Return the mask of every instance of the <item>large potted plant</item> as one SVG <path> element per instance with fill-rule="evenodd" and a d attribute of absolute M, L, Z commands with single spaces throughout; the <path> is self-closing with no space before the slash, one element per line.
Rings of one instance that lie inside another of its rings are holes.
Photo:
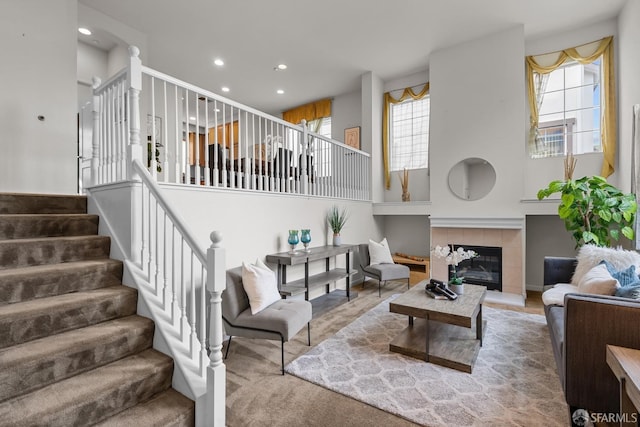
<path fill-rule="evenodd" d="M 611 239 L 618 241 L 621 235 L 631 240 L 634 238 L 633 224 L 637 207 L 635 195 L 631 193 L 625 193 L 607 182 L 605 178 L 598 176 L 580 178 L 576 180 L 570 179 L 563 181 L 552 181 L 547 188 L 539 190 L 537 196 L 539 200 L 560 192 L 561 198 L 558 213 L 560 218 L 564 221 L 566 229 L 571 233 L 576 243 L 576 248 L 588 243 L 599 246 L 611 246 Z"/>
<path fill-rule="evenodd" d="M 346 209 L 339 210 L 334 204 L 327 215 L 327 220 L 333 233 L 333 246 L 341 246 L 341 240 L 340 233 L 345 224 L 347 220 L 348 216 Z"/>

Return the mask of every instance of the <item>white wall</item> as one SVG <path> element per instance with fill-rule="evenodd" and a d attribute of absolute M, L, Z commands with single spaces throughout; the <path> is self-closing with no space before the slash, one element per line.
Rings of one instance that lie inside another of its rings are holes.
<path fill-rule="evenodd" d="M 227 268 L 239 266 L 243 262 L 253 262 L 258 258 L 263 259 L 268 254 L 290 250 L 287 240 L 289 229 L 311 229 L 311 247 L 332 244 L 332 235 L 326 221 L 326 214 L 332 205 L 346 208 L 349 214 L 349 218 L 341 233 L 343 243 L 357 244 L 368 242 L 369 238 L 381 240 L 382 236 L 382 223 L 373 217 L 371 203 L 319 198 L 309 198 L 285 195 L 271 195 L 258 192 L 226 191 L 195 188 L 191 190 L 185 190 L 180 186 L 162 186 L 169 200 L 193 231 L 202 247 L 207 248 L 210 244 L 209 235 L 212 230 L 221 230 L 224 237 L 223 245 L 227 250 Z M 301 265 L 287 270 L 288 280 L 303 277 L 304 271 Z M 315 263 L 310 267 L 312 272 L 324 271 L 324 263 Z M 343 265 L 344 257 L 340 256 L 337 261 L 339 265 Z"/>
<path fill-rule="evenodd" d="M 618 58 L 618 85 L 619 149 L 618 156 L 619 174 L 618 185 L 625 191 L 630 191 L 631 176 L 632 132 L 632 106 L 640 103 L 640 56 L 638 49 L 640 42 L 640 2 L 629 0 L 621 12 L 618 19 L 618 34 L 617 45 L 618 49 L 616 57 Z"/>
<path fill-rule="evenodd" d="M 77 149 L 76 124 L 76 46 L 77 16 L 75 0 L 23 0 L 0 3 L 0 51 L 3 57 L 0 73 L 0 127 L 2 134 L 0 141 L 0 191 L 58 193 L 76 193 L 76 153 Z M 38 116 L 44 116 L 44 121 L 38 120 Z"/>
<path fill-rule="evenodd" d="M 522 215 L 519 202 L 522 194 L 524 158 L 525 154 L 523 122 L 525 117 L 524 46 L 524 26 L 518 25 L 508 30 L 435 52 L 431 55 L 430 66 L 431 117 L 430 122 L 430 152 L 432 217 L 517 217 Z M 464 201 L 455 196 L 449 189 L 447 180 L 450 168 L 460 161 L 469 157 L 483 158 L 492 164 L 496 171 L 496 185 L 486 197 L 476 201 Z"/>
<path fill-rule="evenodd" d="M 419 215 L 414 216 L 384 216 L 384 234 L 387 238 L 392 253 L 399 252 L 414 255 L 430 256 L 430 222 L 428 216 Z"/>
<path fill-rule="evenodd" d="M 332 112 L 331 123 L 332 139 L 344 142 L 344 130 L 351 127 L 362 126 L 362 96 L 360 91 L 356 91 L 334 97 L 332 103 Z M 362 131 L 361 138 L 362 140 Z"/>

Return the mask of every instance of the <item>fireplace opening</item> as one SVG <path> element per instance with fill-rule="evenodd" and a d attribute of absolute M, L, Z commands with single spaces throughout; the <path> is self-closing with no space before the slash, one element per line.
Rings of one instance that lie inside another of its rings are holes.
<path fill-rule="evenodd" d="M 474 250 L 479 256 L 467 260 L 461 261 L 457 267 L 458 276 L 464 277 L 464 282 L 467 283 L 486 286 L 488 290 L 493 290 L 502 291 L 502 247 L 475 246 L 456 244 L 452 244 L 454 250 L 461 246 L 464 250 Z M 453 266 L 449 266 L 450 274 Z"/>

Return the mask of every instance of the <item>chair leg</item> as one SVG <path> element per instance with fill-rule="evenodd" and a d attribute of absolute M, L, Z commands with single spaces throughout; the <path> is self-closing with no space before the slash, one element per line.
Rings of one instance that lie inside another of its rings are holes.
<path fill-rule="evenodd" d="M 381 281 L 379 278 L 378 282 L 379 280 L 379 297 L 381 297 Z"/>
<path fill-rule="evenodd" d="M 407 278 L 407 281 L 408 289 L 410 289 L 410 278 Z"/>
<path fill-rule="evenodd" d="M 281 338 L 281 361 L 282 371 L 282 375 L 285 375 L 284 366 L 284 338 Z"/>
<path fill-rule="evenodd" d="M 228 355 L 229 350 L 232 336 L 229 336 L 229 340 L 228 341 L 226 350 L 224 359 L 226 359 Z"/>
<path fill-rule="evenodd" d="M 310 332 L 310 322 L 308 322 L 308 343 L 309 347 L 311 345 Z"/>

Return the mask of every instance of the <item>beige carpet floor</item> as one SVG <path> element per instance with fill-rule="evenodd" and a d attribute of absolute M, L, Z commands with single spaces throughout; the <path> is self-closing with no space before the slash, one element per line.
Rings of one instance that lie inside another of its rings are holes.
<path fill-rule="evenodd" d="M 326 389 L 291 375 L 282 376 L 280 370 L 280 342 L 234 338 L 226 361 L 227 373 L 227 426 L 244 426 L 415 426 L 411 422 L 356 400 Z M 377 282 L 368 281 L 363 288 L 359 286 L 354 288 L 358 293 L 358 297 L 335 308 L 313 320 L 311 329 L 312 345 L 320 343 L 393 294 L 406 290 L 406 282 L 392 282 L 383 287 L 382 298 L 378 297 Z M 306 343 L 306 331 L 302 330 L 292 341 L 285 343 L 285 364 L 310 350 Z"/>

